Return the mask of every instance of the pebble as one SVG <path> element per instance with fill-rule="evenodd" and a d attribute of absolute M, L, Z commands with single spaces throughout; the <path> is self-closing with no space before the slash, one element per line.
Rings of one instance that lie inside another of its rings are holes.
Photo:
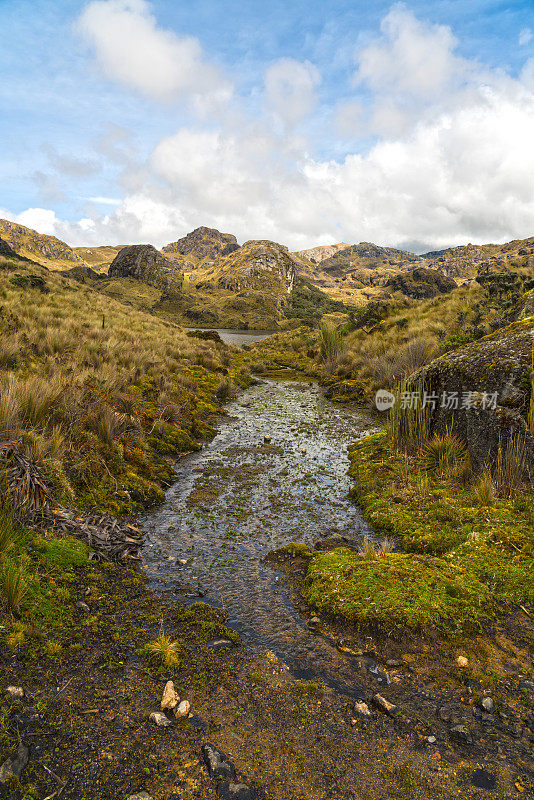
<path fill-rule="evenodd" d="M 427 737 L 427 742 L 431 744 L 434 744 L 436 741 L 436 737 L 431 735 L 432 736 Z"/>
<path fill-rule="evenodd" d="M 320 619 L 316 616 L 312 616 L 309 621 L 309 625 L 316 625 L 320 623 Z"/>
<path fill-rule="evenodd" d="M 0 783 L 5 784 L 10 778 L 20 778 L 22 772 L 28 763 L 29 759 L 29 749 L 22 744 L 19 744 L 16 753 L 8 757 L 0 768 Z"/>
<path fill-rule="evenodd" d="M 77 608 L 86 613 L 90 613 L 90 608 L 86 603 L 82 601 L 79 601 L 75 604 Z"/>
<path fill-rule="evenodd" d="M 207 642 L 207 646 L 212 650 L 217 651 L 229 649 L 233 648 L 234 645 L 231 640 L 227 639 L 212 639 Z"/>
<path fill-rule="evenodd" d="M 534 690 L 534 681 L 530 680 L 521 680 L 519 684 L 519 688 L 522 689 L 530 690 Z"/>
<path fill-rule="evenodd" d="M 163 711 L 167 709 L 171 710 L 175 708 L 180 701 L 180 699 L 174 687 L 173 681 L 167 681 L 163 691 L 161 702 L 161 710 Z"/>
<path fill-rule="evenodd" d="M 484 710 L 485 711 L 490 714 L 494 712 L 495 706 L 493 699 L 490 697 L 484 697 L 481 702 L 481 706 Z"/>
<path fill-rule="evenodd" d="M 371 717 L 371 712 L 368 706 L 364 701 L 358 701 L 355 703 L 354 710 L 355 713 L 365 717 Z"/>
<path fill-rule="evenodd" d="M 386 666 L 391 667 L 398 667 L 402 666 L 402 662 L 394 659 L 390 659 L 386 661 Z"/>
<path fill-rule="evenodd" d="M 143 792 L 134 795 L 130 795 L 127 799 L 128 800 L 153 800 L 152 796 L 150 796 L 147 792 L 143 791 Z"/>
<path fill-rule="evenodd" d="M 379 694 L 375 694 L 372 699 L 373 704 L 379 709 L 390 716 L 395 716 L 400 712 L 396 705 L 392 704 L 381 695 Z"/>
<path fill-rule="evenodd" d="M 191 707 L 190 702 L 186 700 L 180 702 L 175 711 L 175 716 L 178 718 L 186 717 L 189 715 Z"/>
<path fill-rule="evenodd" d="M 188 560 L 186 559 L 179 559 L 179 563 L 183 566 L 184 566 L 188 564 Z"/>
<path fill-rule="evenodd" d="M 468 660 L 467 658 L 463 656 L 459 656 L 457 659 L 457 663 L 460 668 L 464 668 L 468 666 Z"/>
<path fill-rule="evenodd" d="M 16 686 L 7 686 L 6 692 L 10 697 L 12 699 L 22 699 L 24 696 L 24 691 L 22 687 Z"/>
<path fill-rule="evenodd" d="M 232 781 L 235 779 L 235 768 L 233 764 L 226 755 L 209 743 L 205 743 L 202 748 L 202 753 L 209 773 L 212 778 L 220 778 Z"/>
<path fill-rule="evenodd" d="M 217 794 L 220 800 L 254 800 L 257 796 L 255 791 L 251 788 L 244 784 L 238 784 L 226 781 L 219 783 L 217 790 Z"/>
<path fill-rule="evenodd" d="M 167 727 L 172 725 L 172 721 L 168 719 L 168 718 L 164 713 L 160 712 L 151 712 L 149 719 L 154 722 L 158 726 L 163 727 Z"/>

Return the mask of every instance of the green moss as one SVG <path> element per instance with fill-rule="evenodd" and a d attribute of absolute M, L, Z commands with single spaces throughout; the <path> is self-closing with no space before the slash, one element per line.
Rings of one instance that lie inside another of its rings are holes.
<path fill-rule="evenodd" d="M 451 625 L 458 628 L 469 622 L 477 622 L 486 616 L 490 594 L 487 588 L 465 568 L 433 557 L 394 553 L 385 554 L 371 560 L 344 547 L 336 550 L 316 556 L 311 563 L 306 578 L 305 596 L 318 610 L 340 617 L 357 625 L 372 625 L 382 628 L 401 625 L 415 627 L 430 623 Z"/>

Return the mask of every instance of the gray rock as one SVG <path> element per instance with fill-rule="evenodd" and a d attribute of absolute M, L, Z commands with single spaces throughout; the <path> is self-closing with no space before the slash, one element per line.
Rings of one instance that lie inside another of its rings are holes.
<path fill-rule="evenodd" d="M 175 717 L 180 718 L 188 717 L 191 707 L 189 701 L 183 699 L 175 709 Z"/>
<path fill-rule="evenodd" d="M 29 762 L 29 751 L 27 747 L 22 744 L 19 744 L 16 753 L 9 756 L 0 768 L 0 783 L 5 784 L 11 777 L 19 778 L 23 770 Z"/>
<path fill-rule="evenodd" d="M 521 680 L 519 684 L 519 688 L 525 690 L 534 690 L 534 681 L 530 680 Z"/>
<path fill-rule="evenodd" d="M 226 755 L 209 743 L 206 743 L 202 748 L 203 757 L 211 777 L 225 779 L 231 781 L 235 780 L 235 768 L 233 764 Z"/>
<path fill-rule="evenodd" d="M 146 792 L 145 791 L 132 795 L 131 795 L 126 799 L 129 800 L 153 800 L 152 796 L 151 796 Z"/>
<path fill-rule="evenodd" d="M 75 604 L 77 608 L 85 613 L 90 613 L 90 608 L 86 603 L 82 601 L 79 601 Z"/>
<path fill-rule="evenodd" d="M 461 743 L 466 744 L 472 744 L 472 738 L 471 733 L 469 729 L 466 725 L 460 724 L 453 726 L 450 730 L 450 734 L 451 738 Z"/>
<path fill-rule="evenodd" d="M 177 294 L 181 291 L 183 278 L 182 264 L 175 259 L 171 261 L 163 256 L 151 245 L 132 245 L 121 249 L 111 264 L 108 271 L 109 277 L 130 277 L 140 280 L 165 292 Z"/>
<path fill-rule="evenodd" d="M 365 702 L 361 701 L 356 701 L 354 708 L 354 712 L 359 715 L 365 717 L 371 717 L 371 712 L 368 706 Z"/>
<path fill-rule="evenodd" d="M 234 646 L 233 642 L 227 639 L 212 639 L 207 642 L 207 646 L 211 649 L 215 651 L 230 649 Z"/>
<path fill-rule="evenodd" d="M 251 788 L 244 784 L 239 784 L 228 782 L 221 782 L 217 788 L 217 793 L 220 800 L 254 800 L 257 796 L 255 791 Z"/>
<path fill-rule="evenodd" d="M 151 713 L 149 719 L 153 722 L 160 727 L 167 727 L 172 725 L 172 721 L 168 719 L 168 717 L 162 712 L 157 711 Z"/>
<path fill-rule="evenodd" d="M 373 704 L 380 710 L 390 716 L 394 717 L 400 713 L 399 709 L 395 705 L 391 703 L 379 694 L 375 694 L 372 699 Z"/>
<path fill-rule="evenodd" d="M 493 714 L 495 707 L 495 703 L 491 697 L 484 697 L 481 701 L 481 706 L 483 710 L 489 714 Z"/>

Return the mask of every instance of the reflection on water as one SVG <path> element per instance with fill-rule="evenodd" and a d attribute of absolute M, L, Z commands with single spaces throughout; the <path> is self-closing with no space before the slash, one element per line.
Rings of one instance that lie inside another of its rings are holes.
<path fill-rule="evenodd" d="M 240 347 L 266 338 L 271 335 L 277 332 L 272 330 L 255 330 L 233 329 L 199 328 L 188 328 L 188 330 L 197 330 L 202 331 L 215 330 L 220 336 L 223 341 L 228 344 Z"/>
<path fill-rule="evenodd" d="M 202 600 L 222 608 L 229 614 L 229 622 L 253 649 L 272 650 L 299 676 L 318 677 L 353 694 L 358 693 L 354 668 L 329 642 L 311 632 L 293 605 L 283 578 L 261 560 L 268 552 L 296 540 L 312 546 L 320 537 L 339 534 L 357 539 L 370 532 L 357 507 L 348 499 L 347 444 L 375 428 L 375 423 L 359 411 L 343 408 L 324 400 L 317 386 L 299 383 L 267 381 L 250 388 L 226 408 L 232 418 L 224 421 L 217 436 L 198 453 L 190 454 L 179 461 L 177 481 L 169 491 L 164 505 L 146 517 L 147 540 L 143 553 L 144 567 L 156 588 L 185 603 Z"/>

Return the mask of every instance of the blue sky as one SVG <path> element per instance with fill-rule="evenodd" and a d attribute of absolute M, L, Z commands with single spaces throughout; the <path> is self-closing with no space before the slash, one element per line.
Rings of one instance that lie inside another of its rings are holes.
<path fill-rule="evenodd" d="M 136 0 L 63 1 L 0 0 L 0 29 L 9 32 L 9 45 L 0 51 L 2 147 L 0 157 L 2 214 L 76 243 L 130 241 L 142 237 L 160 245 L 198 224 L 227 225 L 243 239 L 264 235 L 297 247 L 335 240 L 368 238 L 420 248 L 470 240 L 501 240 L 534 233 L 534 201 L 525 162 L 526 144 L 533 118 L 534 59 L 534 1 L 453 0 L 438 2 L 280 2 L 172 2 Z M 499 169 L 500 179 L 481 186 L 478 195 L 460 174 L 459 164 L 469 159 L 473 147 L 479 171 Z M 421 158 L 440 187 L 430 196 L 426 183 L 412 180 L 421 169 Z M 132 25 L 137 46 L 128 48 L 125 22 Z M 513 150 L 522 163 L 504 166 Z M 441 143 L 434 154 L 427 150 L 438 135 Z M 483 135 L 485 162 L 476 146 Z M 497 132 L 494 141 L 487 134 L 492 125 Z M 410 61 L 413 52 L 421 52 L 415 64 Z"/>

